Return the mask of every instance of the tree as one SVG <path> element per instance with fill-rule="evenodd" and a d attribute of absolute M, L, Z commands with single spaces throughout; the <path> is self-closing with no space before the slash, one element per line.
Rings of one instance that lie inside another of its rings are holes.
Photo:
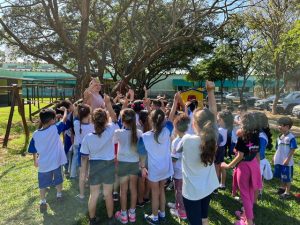
<path fill-rule="evenodd" d="M 218 0 L 208 1 L 198 0 L 168 1 L 138 0 L 94 1 L 86 0 L 78 1 L 40 0 L 30 1 L 16 0 L 14 1 L 7 1 L 2 5 L 0 23 L 3 29 L 0 34 L 5 43 L 12 46 L 18 46 L 24 53 L 52 64 L 76 77 L 78 86 L 76 92 L 78 98 L 85 87 L 90 76 L 97 76 L 102 80 L 105 69 L 110 70 L 126 84 L 143 71 L 152 63 L 175 46 L 187 41 L 199 41 L 215 32 L 226 23 L 231 14 L 235 13 L 237 9 L 243 7 L 249 1 L 243 0 Z M 217 24 L 213 24 L 221 14 L 224 20 Z M 119 83 L 114 89 L 118 89 Z"/>
<path fill-rule="evenodd" d="M 260 37 L 263 44 L 272 55 L 272 64 L 274 65 L 275 87 L 275 97 L 272 109 L 272 113 L 275 114 L 277 113 L 277 104 L 280 96 L 280 92 L 284 89 L 287 79 L 287 59 L 290 58 L 291 52 L 286 48 L 282 48 L 285 38 L 284 39 L 285 34 L 289 31 L 297 18 L 299 18 L 299 13 L 295 11 L 297 4 L 297 0 L 269 0 L 265 1 L 261 1 L 254 7 L 247 12 L 247 18 L 251 28 L 257 31 Z M 283 81 L 283 84 L 280 88 L 281 81 Z"/>

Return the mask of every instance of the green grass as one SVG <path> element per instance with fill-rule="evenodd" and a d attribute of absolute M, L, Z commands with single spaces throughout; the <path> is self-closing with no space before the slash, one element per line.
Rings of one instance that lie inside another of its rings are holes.
<path fill-rule="evenodd" d="M 16 154 L 22 150 L 24 142 L 24 137 L 20 121 L 20 117 L 15 112 L 11 134 L 13 139 L 9 141 L 8 148 L 4 149 L 0 148 L 0 224 L 7 225 L 14 224 L 39 225 L 37 224 L 52 225 L 62 224 L 69 225 L 84 225 L 88 224 L 87 217 L 87 201 L 83 204 L 77 202 L 74 197 L 78 194 L 78 186 L 76 181 L 64 180 L 64 193 L 65 201 L 59 205 L 55 200 L 55 189 L 51 188 L 49 193 L 47 199 L 49 205 L 47 214 L 43 214 L 39 213 L 39 192 L 37 182 L 37 171 L 34 166 L 30 155 L 23 156 Z M 299 200 L 293 198 L 287 201 L 279 200 L 277 195 L 274 193 L 280 182 L 274 179 L 265 183 L 263 198 L 255 209 L 255 219 L 256 225 L 292 225 L 300 224 L 300 207 Z M 210 205 L 211 207 L 209 215 L 210 224 L 215 225 L 225 225 L 233 224 L 235 220 L 234 211 L 240 208 L 242 205 L 231 197 L 229 188 L 226 191 L 214 196 Z M 294 180 L 292 188 L 292 193 L 300 193 L 300 171 L 299 164 L 300 160 L 299 153 L 294 156 L 295 162 Z M 9 107 L 0 108 L 0 136 L 4 135 L 9 111 Z M 139 225 L 145 224 L 142 218 L 144 212 L 150 212 L 150 205 L 142 209 L 137 209 L 138 217 L 136 224 Z M 98 207 L 97 214 L 102 222 L 106 217 L 104 202 L 100 201 Z M 168 222 L 165 224 L 180 224 L 180 222 L 174 219 L 167 213 Z M 174 197 L 173 192 L 167 192 L 167 201 L 173 201 Z M 267 151 L 267 157 L 269 160 L 274 156 L 274 151 Z M 37 125 L 29 123 L 30 131 L 34 131 Z M 229 174 L 226 187 L 231 187 L 231 177 Z M 115 210 L 120 209 L 119 204 L 116 204 Z M 300 145 L 300 140 L 298 137 L 298 142 Z M 28 112 L 28 107 L 25 111 Z"/>

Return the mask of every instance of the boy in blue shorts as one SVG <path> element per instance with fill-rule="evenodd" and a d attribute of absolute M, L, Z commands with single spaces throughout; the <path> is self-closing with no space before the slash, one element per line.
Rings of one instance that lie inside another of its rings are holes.
<path fill-rule="evenodd" d="M 296 137 L 290 132 L 291 126 L 292 128 L 293 123 L 292 119 L 288 117 L 283 117 L 278 120 L 279 130 L 281 134 L 277 140 L 276 147 L 276 152 L 274 156 L 274 162 L 275 166 L 274 177 L 281 179 L 282 184 L 277 193 L 280 195 L 280 198 L 285 199 L 290 197 L 290 189 L 293 176 L 293 168 L 294 162 L 293 157 L 294 153 L 297 148 Z"/>
<path fill-rule="evenodd" d="M 65 130 L 66 125 L 65 124 L 67 117 L 67 110 L 65 107 L 61 107 L 60 110 L 64 111 L 62 122 L 55 123 L 56 115 L 55 111 L 51 109 L 42 109 L 39 115 L 40 118 L 41 128 L 34 132 L 28 148 L 28 152 L 33 154 L 33 158 L 35 167 L 38 167 L 38 180 L 40 192 L 40 211 L 44 213 L 47 209 L 47 206 L 45 197 L 47 188 L 55 184 L 57 191 L 57 200 L 61 200 L 62 196 L 62 185 L 63 181 L 62 170 L 61 166 L 67 163 L 67 161 L 63 146 L 60 137 L 60 133 Z"/>

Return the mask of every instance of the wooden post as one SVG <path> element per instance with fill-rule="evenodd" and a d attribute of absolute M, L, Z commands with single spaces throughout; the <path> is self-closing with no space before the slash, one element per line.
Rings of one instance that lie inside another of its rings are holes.
<path fill-rule="evenodd" d="M 43 99 L 44 97 L 43 92 L 44 94 L 44 87 L 42 82 L 41 89 L 41 98 L 42 98 L 41 102 L 43 103 Z"/>
<path fill-rule="evenodd" d="M 17 87 L 16 89 L 15 98 L 18 105 L 18 111 L 22 119 L 23 126 L 25 134 L 25 142 L 22 153 L 23 154 L 25 153 L 27 146 L 29 142 L 29 129 L 27 125 L 25 114 L 24 101 L 20 96 Z"/>
<path fill-rule="evenodd" d="M 37 99 L 38 109 L 40 109 L 39 95 L 39 86 L 37 84 Z"/>
<path fill-rule="evenodd" d="M 3 148 L 7 148 L 7 145 L 9 137 L 11 127 L 12 123 L 13 114 L 14 112 L 15 100 L 15 95 L 17 91 L 18 91 L 17 86 L 18 85 L 14 84 L 11 86 L 13 87 L 11 91 L 11 107 L 9 116 L 5 135 L 3 142 Z"/>
<path fill-rule="evenodd" d="M 31 116 L 32 112 L 31 103 L 31 99 L 28 100 L 29 108 L 29 118 L 31 122 L 33 122 L 32 119 L 32 114 Z"/>
<path fill-rule="evenodd" d="M 55 89 L 56 101 L 58 98 L 58 89 L 56 85 Z"/>
<path fill-rule="evenodd" d="M 36 106 L 36 99 L 35 101 L 36 93 L 35 95 L 36 91 L 35 85 L 33 86 L 32 87 L 33 93 L 32 91 L 33 95 L 33 98 L 32 96 L 34 106 Z"/>
<path fill-rule="evenodd" d="M 53 102 L 52 89 L 52 87 L 50 87 L 50 103 Z"/>

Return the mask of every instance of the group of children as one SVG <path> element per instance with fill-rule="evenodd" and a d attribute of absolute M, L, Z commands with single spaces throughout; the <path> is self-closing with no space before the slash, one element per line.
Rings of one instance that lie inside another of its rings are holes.
<path fill-rule="evenodd" d="M 194 102 L 183 103 L 179 93 L 175 94 L 172 105 L 166 104 L 162 98 L 151 102 L 146 93 L 144 100 L 134 100 L 134 93 L 132 89 L 126 97 L 119 95 L 113 100 L 107 94 L 96 101 L 101 102 L 101 107 L 91 110 L 90 105 L 83 103 L 73 105 L 68 101 L 63 101 L 54 109 L 43 109 L 40 113 L 40 128 L 33 133 L 28 151 L 33 154 L 34 164 L 38 169 L 38 180 L 41 200 L 40 205 L 41 212 L 47 210 L 46 195 L 47 187 L 55 185 L 57 190 L 57 200 L 62 200 L 63 171 L 72 178 L 79 177 L 79 194 L 77 198 L 82 202 L 85 198 L 85 186 L 89 183 L 90 193 L 88 204 L 89 220 L 91 225 L 99 223 L 96 219 L 96 206 L 101 190 L 105 201 L 108 219 L 108 224 L 115 224 L 116 220 L 123 224 L 136 221 L 136 206 L 142 207 L 151 198 L 152 213 L 143 215 L 148 224 L 160 224 L 166 220 L 166 204 L 170 209 L 170 213 L 174 216 L 188 220 L 191 225 L 208 225 L 208 209 L 212 193 L 217 194 L 219 190 L 226 190 L 226 169 L 234 169 L 233 176 L 232 192 L 235 197 L 238 191 L 243 205 L 242 210 L 236 212 L 237 220 L 236 225 L 254 225 L 253 205 L 262 192 L 264 178 L 268 180 L 272 178 L 271 166 L 265 157 L 265 151 L 272 148 L 272 142 L 268 119 L 264 113 L 254 112 L 249 114 L 245 106 L 241 106 L 236 118 L 228 108 L 218 113 L 214 93 L 214 82 L 206 81 L 208 104 L 202 109 Z M 293 155 L 297 146 L 295 137 L 290 131 L 293 122 L 288 116 L 278 120 L 280 135 L 277 140 L 274 160 L 275 168 L 274 177 L 281 178 L 282 186 L 277 190 L 281 198 L 289 198 L 293 172 Z M 165 188 L 166 180 L 172 176 L 175 187 L 175 203 L 166 203 Z M 116 189 L 120 191 L 120 210 L 114 213 L 114 202 L 113 193 Z M 225 156 L 233 160 L 228 164 L 224 162 Z M 59 135 L 64 131 L 64 146 Z M 130 199 L 128 208 L 128 191 Z"/>

